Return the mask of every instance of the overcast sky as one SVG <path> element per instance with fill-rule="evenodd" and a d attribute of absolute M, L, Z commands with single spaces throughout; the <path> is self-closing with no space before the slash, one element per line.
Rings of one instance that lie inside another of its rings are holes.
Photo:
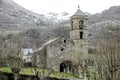
<path fill-rule="evenodd" d="M 44 14 L 44 13 L 55 12 L 59 13 L 62 12 L 67 12 L 71 14 L 73 14 L 77 9 L 78 4 L 80 5 L 80 9 L 84 12 L 88 12 L 93 14 L 98 13 L 99 13 L 104 10 L 110 8 L 108 7 L 120 5 L 120 0 L 12 0 L 14 1 L 25 8 L 37 13 Z"/>

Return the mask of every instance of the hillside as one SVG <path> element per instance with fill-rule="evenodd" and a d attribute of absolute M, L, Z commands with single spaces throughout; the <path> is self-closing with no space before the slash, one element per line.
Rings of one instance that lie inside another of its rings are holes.
<path fill-rule="evenodd" d="M 44 15 L 37 14 L 25 9 L 22 7 L 16 4 L 14 1 L 10 0 L 0 0 L 0 28 L 4 29 L 17 28 L 25 28 L 23 29 L 27 28 L 36 27 L 38 26 L 37 23 L 42 23 L 41 25 L 45 24 L 43 23 L 43 19 Z"/>
<path fill-rule="evenodd" d="M 89 44 L 95 46 L 96 46 L 97 43 L 104 38 L 106 38 L 110 36 L 114 35 L 114 39 L 116 37 L 119 41 L 120 39 L 120 35 L 119 37 L 120 31 L 119 33 L 120 29 L 120 6 L 112 6 L 114 7 L 110 7 L 110 8 L 105 10 L 101 13 L 93 14 L 95 15 L 90 16 L 88 20 L 89 34 Z"/>
<path fill-rule="evenodd" d="M 26 9 L 25 9 L 14 2 L 15 1 L 9 0 L 0 0 L 0 33 L 4 33 L 3 31 L 5 30 L 9 32 L 11 30 L 15 31 L 24 30 L 24 31 L 20 33 L 22 33 L 24 37 L 26 37 L 28 38 L 24 41 L 28 42 L 31 46 L 32 43 L 30 42 L 34 41 L 37 45 L 38 47 L 42 45 L 43 43 L 47 41 L 51 38 L 60 36 L 63 37 L 68 37 L 69 35 L 69 27 L 67 26 L 70 26 L 69 16 L 70 15 L 66 12 L 59 13 L 51 12 L 47 14 L 40 14 L 34 13 Z M 88 13 L 85 14 L 89 14 L 88 24 L 89 32 L 89 45 L 92 46 L 96 45 L 97 41 L 96 40 L 100 35 L 100 31 L 112 31 L 116 33 L 116 35 L 119 35 L 120 25 L 120 6 L 114 6 L 110 8 L 106 10 L 105 10 L 101 13 L 99 13 L 92 15 Z M 36 30 L 29 28 L 37 28 Z M 66 32 L 66 35 L 65 33 L 61 34 L 61 32 Z M 120 39 L 119 36 L 118 38 Z"/>
<path fill-rule="evenodd" d="M 114 21 L 112 20 L 120 20 L 120 6 L 114 6 L 110 7 L 110 8 L 103 11 L 101 12 L 103 13 L 98 13 L 93 15 L 89 17 L 89 21 L 88 22 L 90 25 L 96 23 L 104 21 L 110 20 Z"/>
<path fill-rule="evenodd" d="M 47 14 L 38 14 L 28 10 L 22 7 L 13 1 L 11 0 L 0 0 L 0 29 L 26 29 L 39 27 L 40 28 L 44 27 L 45 28 L 47 26 L 53 26 L 54 24 L 58 24 L 60 22 L 64 22 L 64 21 L 69 19 L 69 14 L 67 12 L 63 12 L 59 13 L 51 12 Z"/>

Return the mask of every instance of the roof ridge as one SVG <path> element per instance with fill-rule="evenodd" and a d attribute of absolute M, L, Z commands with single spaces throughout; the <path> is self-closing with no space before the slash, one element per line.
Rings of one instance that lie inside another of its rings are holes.
<path fill-rule="evenodd" d="M 73 16 L 84 16 L 87 15 L 83 12 L 78 8 L 78 9 Z"/>

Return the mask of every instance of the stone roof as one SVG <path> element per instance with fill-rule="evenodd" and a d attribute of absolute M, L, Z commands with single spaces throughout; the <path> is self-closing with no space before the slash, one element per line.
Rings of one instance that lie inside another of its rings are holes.
<path fill-rule="evenodd" d="M 38 51 L 40 51 L 44 49 L 44 47 L 41 47 L 36 50 L 32 52 L 34 53 Z"/>
<path fill-rule="evenodd" d="M 83 12 L 78 8 L 78 9 L 73 16 L 85 16 L 87 15 Z"/>
<path fill-rule="evenodd" d="M 58 39 L 60 37 L 56 37 L 58 38 L 55 38 L 51 40 L 50 40 L 42 45 L 45 45 L 43 46 L 50 44 Z"/>

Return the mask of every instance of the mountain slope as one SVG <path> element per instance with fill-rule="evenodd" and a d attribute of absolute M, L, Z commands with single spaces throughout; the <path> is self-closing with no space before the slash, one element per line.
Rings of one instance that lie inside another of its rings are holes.
<path fill-rule="evenodd" d="M 89 44 L 94 46 L 98 43 L 97 41 L 101 40 L 101 42 L 103 38 L 106 38 L 111 35 L 114 35 L 115 38 L 117 35 L 117 39 L 120 40 L 120 35 L 119 37 L 120 31 L 119 33 L 120 29 L 120 6 L 114 6 L 110 8 L 106 10 L 105 10 L 100 14 L 96 14 L 89 17 L 88 21 L 89 35 Z M 101 35 L 105 35 L 106 36 L 101 36 Z M 106 35 L 107 33 L 107 37 Z M 98 39 L 100 40 L 97 40 Z"/>
<path fill-rule="evenodd" d="M 120 20 L 120 6 L 114 6 L 110 7 L 110 8 L 105 10 L 100 14 L 98 13 L 91 16 L 90 15 L 89 22 L 87 23 L 92 24 L 104 21 L 111 20 Z"/>
<path fill-rule="evenodd" d="M 16 4 L 14 1 L 10 0 L 0 0 L 0 28 L 9 28 L 7 29 L 12 28 L 17 28 L 15 27 L 19 28 L 23 28 L 24 26 L 24 28 L 37 27 L 38 26 L 37 23 L 39 22 L 43 22 L 42 19 L 44 16 L 45 15 L 39 15 L 30 11 L 27 10 Z"/>

